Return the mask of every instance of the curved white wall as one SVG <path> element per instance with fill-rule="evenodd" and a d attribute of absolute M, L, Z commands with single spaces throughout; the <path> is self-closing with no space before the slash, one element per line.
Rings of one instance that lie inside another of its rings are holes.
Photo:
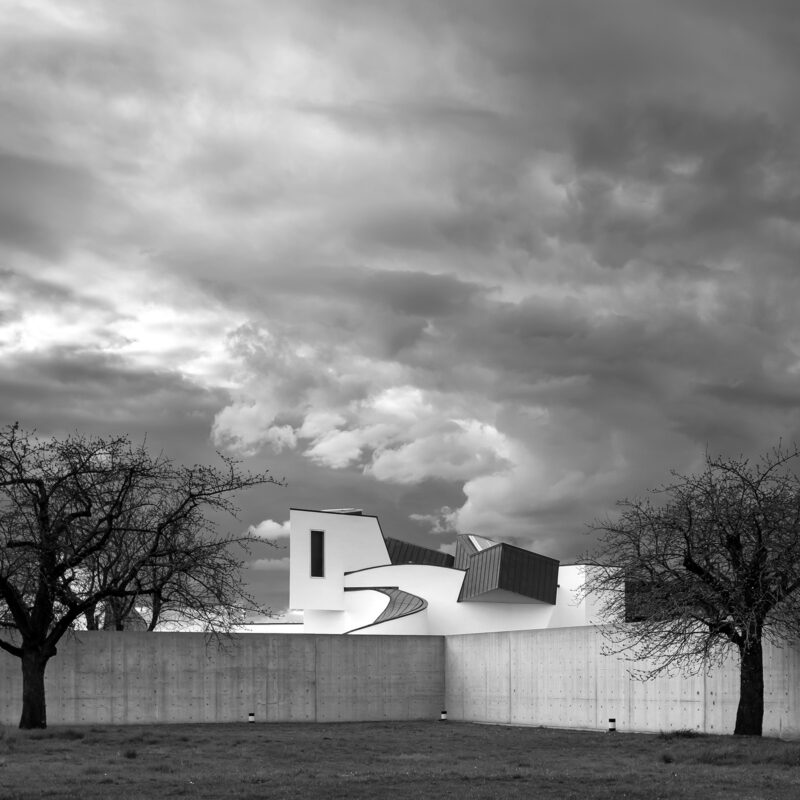
<path fill-rule="evenodd" d="M 303 633 L 323 633 L 342 634 L 370 624 L 380 615 L 389 603 L 389 597 L 381 592 L 364 590 L 355 592 L 344 592 L 345 608 L 341 610 L 323 610 L 309 609 L 304 612 Z M 368 629 L 368 633 L 374 632 Z"/>
<path fill-rule="evenodd" d="M 463 571 L 434 566 L 406 564 L 373 568 L 346 576 L 346 586 L 394 586 L 423 598 L 428 602 L 427 610 L 396 620 L 392 620 L 367 629 L 362 633 L 389 634 L 417 634 L 440 635 L 580 626 L 590 624 L 586 604 L 578 599 L 578 591 L 583 582 L 583 567 L 578 565 L 563 567 L 559 569 L 559 586 L 556 605 L 544 604 L 482 602 L 478 601 L 457 602 L 464 575 Z"/>

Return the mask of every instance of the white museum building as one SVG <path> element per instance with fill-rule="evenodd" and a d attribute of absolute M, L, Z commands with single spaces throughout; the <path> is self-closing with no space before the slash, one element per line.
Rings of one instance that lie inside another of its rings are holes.
<path fill-rule="evenodd" d="M 598 611 L 593 603 L 580 597 L 585 567 L 579 564 L 561 565 L 558 560 L 509 544 L 470 534 L 457 536 L 455 555 L 386 537 L 377 518 L 358 509 L 290 510 L 290 608 L 303 612 L 302 624 L 258 626 L 258 630 L 303 633 L 408 635 L 443 635 L 592 625 Z"/>

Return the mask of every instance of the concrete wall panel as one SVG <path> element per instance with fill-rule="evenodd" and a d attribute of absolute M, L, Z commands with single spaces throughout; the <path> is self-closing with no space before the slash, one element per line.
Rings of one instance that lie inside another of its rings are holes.
<path fill-rule="evenodd" d="M 508 722 L 510 713 L 509 646 L 506 634 L 486 633 L 472 635 L 468 637 L 447 637 L 448 659 L 452 642 L 453 655 L 460 663 L 457 675 L 447 675 L 447 711 L 458 709 L 456 718 L 495 722 Z M 467 650 L 463 643 L 459 647 L 459 641 L 467 638 L 480 642 L 480 647 L 469 647 L 468 660 L 464 661 Z"/>
<path fill-rule="evenodd" d="M 782 647 L 770 647 L 765 654 L 766 666 L 771 677 L 770 681 L 765 687 L 765 726 L 769 725 L 770 730 L 778 731 L 779 735 L 800 738 L 800 717 L 790 711 L 800 709 L 800 646 L 784 646 Z"/>
<path fill-rule="evenodd" d="M 288 636 L 279 635 L 265 637 L 265 661 L 263 666 L 266 686 L 265 699 L 265 709 L 262 717 L 256 710 L 256 719 L 264 719 L 270 722 L 286 721 L 291 722 L 312 721 L 316 719 L 316 652 L 315 637 L 306 635 Z"/>
<path fill-rule="evenodd" d="M 393 644 L 394 637 L 370 636 L 347 637 L 320 635 L 315 637 L 317 644 L 317 721 L 343 721 L 420 718 L 437 718 L 444 695 L 443 644 L 441 639 L 428 637 L 402 637 L 403 647 L 399 648 Z"/>
<path fill-rule="evenodd" d="M 54 724 L 103 724 L 247 721 L 250 712 L 260 721 L 366 720 L 437 719 L 442 707 L 444 690 L 444 642 L 439 637 L 353 637 L 265 634 L 242 634 L 215 642 L 195 633 L 84 632 L 63 640 L 45 672 L 49 723 Z M 17 724 L 21 709 L 21 674 L 19 660 L 0 650 L 0 724 Z"/>
<path fill-rule="evenodd" d="M 597 729 L 607 729 L 609 718 L 615 718 L 617 730 L 652 731 L 691 729 L 712 733 L 732 733 L 739 696 L 738 660 L 734 655 L 710 671 L 692 675 L 677 673 L 643 681 L 632 679 L 631 668 L 646 666 L 604 654 L 602 632 L 590 627 L 549 630 L 515 631 L 495 634 L 471 634 L 447 637 L 445 652 L 446 676 L 446 704 L 450 718 L 471 721 Z M 765 702 L 764 731 L 765 735 L 800 736 L 800 647 L 788 644 L 781 648 L 765 644 Z M 505 686 L 508 690 L 507 714 L 503 715 Z"/>
<path fill-rule="evenodd" d="M 536 724 L 583 728 L 594 727 L 594 684 L 589 680 L 591 673 L 585 662 L 585 650 L 581 637 L 576 638 L 570 629 L 542 631 L 548 635 L 539 639 L 527 636 L 525 632 L 511 632 L 506 635 L 510 645 L 511 702 L 510 721 L 515 724 L 530 724 L 531 719 L 542 720 Z M 566 651 L 574 656 L 570 659 L 563 658 Z"/>

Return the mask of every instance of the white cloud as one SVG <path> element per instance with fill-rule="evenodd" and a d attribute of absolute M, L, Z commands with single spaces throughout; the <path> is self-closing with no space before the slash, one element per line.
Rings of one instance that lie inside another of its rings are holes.
<path fill-rule="evenodd" d="M 275 408 L 258 401 L 247 402 L 243 401 L 228 405 L 215 416 L 212 432 L 213 439 L 216 444 L 241 455 L 252 455 L 267 443 L 274 443 L 275 437 L 270 433 L 273 429 L 272 422 L 275 415 Z"/>
<path fill-rule="evenodd" d="M 511 448 L 505 436 L 492 426 L 475 420 L 440 420 L 438 426 L 427 435 L 415 439 L 413 428 L 409 433 L 409 438 L 397 447 L 380 449 L 374 456 L 366 471 L 380 480 L 401 483 L 418 483 L 430 478 L 456 482 L 469 480 L 483 475 L 504 474 L 510 466 Z"/>
<path fill-rule="evenodd" d="M 342 414 L 332 411 L 322 411 L 312 410 L 305 417 L 302 424 L 297 431 L 298 436 L 308 439 L 319 440 L 333 431 L 339 430 L 346 422 L 346 418 Z"/>
<path fill-rule="evenodd" d="M 256 537 L 270 540 L 274 540 L 288 537 L 290 533 L 290 524 L 288 519 L 282 523 L 277 522 L 271 519 L 266 519 L 249 529 L 249 533 Z"/>
<path fill-rule="evenodd" d="M 429 417 L 435 411 L 430 402 L 426 400 L 424 392 L 420 388 L 412 386 L 392 386 L 381 391 L 365 403 L 365 408 L 372 408 L 379 417 L 390 418 L 395 418 L 405 423 L 416 422 Z"/>
<path fill-rule="evenodd" d="M 335 468 L 343 468 L 360 462 L 362 451 L 369 441 L 369 430 L 334 430 L 317 437 L 305 453 L 309 458 L 319 464 Z"/>
<path fill-rule="evenodd" d="M 297 438 L 292 427 L 288 425 L 272 426 L 266 431 L 266 439 L 270 444 L 274 452 L 279 453 L 285 449 L 294 449 L 297 442 Z"/>

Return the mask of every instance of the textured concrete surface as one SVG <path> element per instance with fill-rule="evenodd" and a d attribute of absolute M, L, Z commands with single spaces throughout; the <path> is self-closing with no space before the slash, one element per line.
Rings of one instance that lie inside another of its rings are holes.
<path fill-rule="evenodd" d="M 48 719 L 50 724 L 103 724 L 246 721 L 252 711 L 257 721 L 304 721 L 437 719 L 442 707 L 444 688 L 443 640 L 436 637 L 403 637 L 255 634 L 241 634 L 221 642 L 207 641 L 203 634 L 183 633 L 90 632 L 76 634 L 59 644 L 59 653 L 48 665 L 46 676 Z M 0 650 L 0 723 L 16 725 L 21 711 L 21 676 L 19 660 Z"/>
<path fill-rule="evenodd" d="M 615 718 L 618 730 L 654 732 L 690 728 L 709 733 L 732 733 L 739 693 L 738 665 L 735 657 L 706 674 L 687 676 L 679 673 L 642 682 L 632 679 L 629 672 L 632 662 L 602 654 L 603 639 L 598 629 L 588 627 L 454 636 L 446 637 L 446 706 L 449 719 L 606 730 L 609 718 Z M 765 644 L 765 698 L 764 735 L 800 738 L 800 647 L 789 645 L 779 648 Z"/>
<path fill-rule="evenodd" d="M 735 658 L 706 674 L 663 677 L 640 683 L 627 673 L 632 663 L 602 654 L 603 637 L 592 627 L 447 636 L 421 636 L 241 634 L 218 644 L 197 633 L 84 632 L 63 641 L 47 672 L 48 717 L 51 724 L 103 724 L 243 721 L 253 712 L 257 721 L 336 721 L 436 719 L 443 708 L 453 720 L 606 730 L 611 716 L 620 731 L 656 731 L 689 728 L 711 733 L 732 733 L 738 696 L 738 671 Z M 800 646 L 778 647 L 765 645 L 765 735 L 800 738 Z M 20 716 L 21 676 L 19 661 L 0 650 L 0 723 L 16 725 Z"/>

